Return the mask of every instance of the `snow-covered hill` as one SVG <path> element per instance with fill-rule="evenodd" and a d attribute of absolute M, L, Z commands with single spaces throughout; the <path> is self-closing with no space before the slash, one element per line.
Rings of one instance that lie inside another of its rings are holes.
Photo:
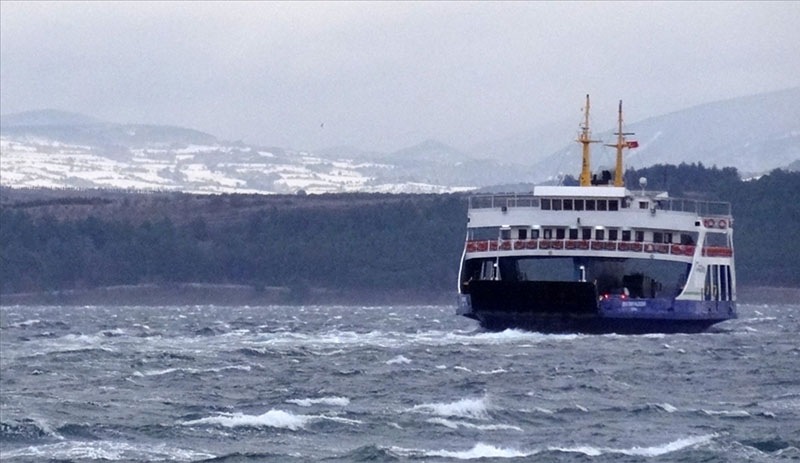
<path fill-rule="evenodd" d="M 562 148 L 547 156 L 536 154 L 533 166 L 479 158 L 483 155 L 520 150 L 541 154 L 531 143 L 553 144 L 539 135 L 497 141 L 494 147 L 490 142 L 471 155 L 432 140 L 386 155 L 343 146 L 312 153 L 222 141 L 210 134 L 181 127 L 110 123 L 80 114 L 49 110 L 5 115 L 0 118 L 0 184 L 11 187 L 102 188 L 178 191 L 201 193 L 246 193 L 417 192 L 422 193 L 451 192 L 498 185 L 542 183 L 564 174 L 579 175 L 580 164 L 579 144 L 573 142 L 575 133 L 547 130 L 548 134 L 562 137 Z M 635 132 L 640 147 L 626 153 L 626 167 L 702 162 L 705 166 L 736 167 L 746 176 L 795 165 L 800 158 L 800 87 L 794 89 L 711 103 L 629 124 L 625 130 Z M 614 149 L 593 144 L 592 166 L 596 170 L 613 166 Z M 593 134 L 593 138 L 613 142 L 612 131 Z M 611 113 L 608 126 L 617 118 Z M 595 122 L 603 115 L 593 114 Z"/>

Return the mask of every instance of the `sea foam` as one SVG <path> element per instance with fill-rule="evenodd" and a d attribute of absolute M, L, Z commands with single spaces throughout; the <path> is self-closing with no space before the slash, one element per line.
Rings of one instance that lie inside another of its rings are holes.
<path fill-rule="evenodd" d="M 431 403 L 419 405 L 412 408 L 411 411 L 424 412 L 446 417 L 456 417 L 486 419 L 487 415 L 488 405 L 488 400 L 485 398 L 472 399 L 468 398 L 448 403 Z"/>
<path fill-rule="evenodd" d="M 292 430 L 297 430 L 302 428 L 315 417 L 306 415 L 298 415 L 280 410 L 272 410 L 260 415 L 247 415 L 240 413 L 226 414 L 183 422 L 182 424 L 187 426 L 200 425 L 218 425 L 226 427 L 263 427 L 284 428 Z"/>

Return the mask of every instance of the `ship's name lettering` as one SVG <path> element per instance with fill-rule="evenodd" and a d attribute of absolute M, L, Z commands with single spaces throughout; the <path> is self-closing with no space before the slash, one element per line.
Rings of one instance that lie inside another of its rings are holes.
<path fill-rule="evenodd" d="M 622 304 L 623 307 L 646 307 L 646 304 L 647 305 L 645 301 L 623 301 Z"/>

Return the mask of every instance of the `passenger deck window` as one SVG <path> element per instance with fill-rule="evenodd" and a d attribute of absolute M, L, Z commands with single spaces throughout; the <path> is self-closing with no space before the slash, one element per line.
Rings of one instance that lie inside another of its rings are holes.
<path fill-rule="evenodd" d="M 570 228 L 569 231 L 569 239 L 572 240 L 577 240 L 578 238 L 578 229 L 576 228 Z"/>
<path fill-rule="evenodd" d="M 618 230 L 616 229 L 610 229 L 608 235 L 608 240 L 611 241 L 617 241 L 618 237 Z"/>
<path fill-rule="evenodd" d="M 548 239 L 548 240 L 552 238 L 552 230 L 550 229 L 544 229 L 544 239 Z"/>
<path fill-rule="evenodd" d="M 635 234 L 635 241 L 638 242 L 643 242 L 644 240 L 644 232 L 642 231 L 636 231 Z"/>
<path fill-rule="evenodd" d="M 624 241 L 631 241 L 631 231 L 629 230 L 624 230 L 622 231 L 621 240 Z"/>
<path fill-rule="evenodd" d="M 656 243 L 663 243 L 664 241 L 664 234 L 661 232 L 654 232 L 653 235 L 653 242 Z"/>
<path fill-rule="evenodd" d="M 518 232 L 518 239 L 522 240 L 527 239 L 527 229 L 519 229 Z"/>
<path fill-rule="evenodd" d="M 556 231 L 556 239 L 564 239 L 565 237 L 565 229 L 561 228 L 557 228 Z"/>
<path fill-rule="evenodd" d="M 531 232 L 531 239 L 539 239 L 540 235 L 540 230 L 538 229 L 532 229 Z"/>
<path fill-rule="evenodd" d="M 595 231 L 595 239 L 598 240 L 604 240 L 605 234 L 605 230 L 599 229 Z"/>
<path fill-rule="evenodd" d="M 500 236 L 501 239 L 504 240 L 509 240 L 511 235 L 511 233 L 510 229 L 501 229 Z"/>
<path fill-rule="evenodd" d="M 589 228 L 582 228 L 581 233 L 582 231 L 582 239 L 585 240 L 590 240 L 591 238 L 591 229 Z"/>

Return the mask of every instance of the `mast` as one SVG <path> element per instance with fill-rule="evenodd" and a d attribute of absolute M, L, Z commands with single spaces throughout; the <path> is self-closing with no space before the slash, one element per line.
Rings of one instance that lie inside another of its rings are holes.
<path fill-rule="evenodd" d="M 580 186 L 591 186 L 590 151 L 589 144 L 598 142 L 598 140 L 591 140 L 589 126 L 589 119 L 590 101 L 588 93 L 586 96 L 586 104 L 584 110 L 584 121 L 581 127 L 581 132 L 579 137 L 576 141 L 582 144 L 582 168 L 579 181 L 580 181 Z"/>
<path fill-rule="evenodd" d="M 638 142 L 634 141 L 626 142 L 625 135 L 632 135 L 635 133 L 622 131 L 623 120 L 622 111 L 622 100 L 619 101 L 618 118 L 618 131 L 614 134 L 617 135 L 617 140 L 616 144 L 607 144 L 604 146 L 615 147 L 616 149 L 616 161 L 614 182 L 614 186 L 620 187 L 624 186 L 623 173 L 623 148 L 634 148 L 638 146 Z"/>

